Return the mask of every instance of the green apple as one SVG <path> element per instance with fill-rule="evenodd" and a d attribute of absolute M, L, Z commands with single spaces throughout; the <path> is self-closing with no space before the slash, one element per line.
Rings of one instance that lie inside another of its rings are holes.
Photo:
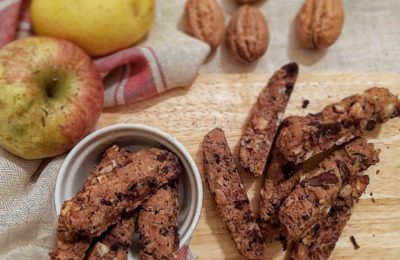
<path fill-rule="evenodd" d="M 0 145 L 10 152 L 25 159 L 39 159 L 58 155 L 67 151 L 94 128 L 101 113 L 103 102 L 103 86 L 101 78 L 90 58 L 85 52 L 75 45 L 67 41 L 44 37 L 31 37 L 12 42 L 0 50 Z"/>
<path fill-rule="evenodd" d="M 75 43 L 91 55 L 94 56 L 104 55 L 127 47 L 135 43 L 143 37 L 148 31 L 153 21 L 155 0 L 81 0 L 77 1 L 55 0 L 33 0 L 31 4 L 30 11 L 33 28 L 38 35 L 49 36 L 66 39 Z"/>

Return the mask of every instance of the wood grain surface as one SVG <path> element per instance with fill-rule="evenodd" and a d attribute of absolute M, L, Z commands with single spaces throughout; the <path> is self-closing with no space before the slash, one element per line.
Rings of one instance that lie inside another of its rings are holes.
<path fill-rule="evenodd" d="M 207 74 L 199 76 L 192 86 L 173 90 L 150 100 L 138 104 L 105 110 L 100 120 L 98 128 L 117 123 L 139 123 L 158 127 L 174 136 L 185 145 L 195 159 L 202 174 L 203 169 L 200 145 L 205 134 L 214 127 L 222 127 L 225 131 L 231 148 L 237 155 L 240 136 L 250 110 L 261 90 L 265 85 L 271 74 Z M 380 163 L 367 171 L 371 179 L 367 191 L 353 210 L 353 214 L 334 250 L 331 259 L 400 259 L 400 119 L 396 118 L 367 134 L 368 139 L 381 149 Z M 394 94 L 400 94 L 400 75 L 386 73 L 364 74 L 300 74 L 299 78 L 285 115 L 304 115 L 310 112 L 317 112 L 326 105 L 352 94 L 358 93 L 372 86 L 381 86 L 389 88 Z M 200 259 L 243 259 L 238 254 L 224 224 L 217 215 L 215 204 L 210 195 L 207 184 L 203 180 L 204 188 L 204 203 L 201 219 L 191 241 L 191 248 Z M 242 171 L 241 174 L 254 208 L 258 206 L 258 194 L 263 178 L 257 179 Z M 275 242 L 267 245 L 264 259 L 283 259 L 284 253 L 279 243 Z M 362 248 L 355 250 L 349 239 L 352 234 Z M 310 105 L 305 109 L 300 108 L 304 99 L 310 100 Z"/>

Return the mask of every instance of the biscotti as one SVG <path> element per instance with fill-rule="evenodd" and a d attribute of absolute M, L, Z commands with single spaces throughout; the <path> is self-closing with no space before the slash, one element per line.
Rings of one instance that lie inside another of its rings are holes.
<path fill-rule="evenodd" d="M 120 221 L 123 211 L 132 211 L 146 199 L 155 193 L 159 187 L 177 178 L 182 170 L 181 165 L 178 158 L 169 151 L 153 148 L 131 154 L 129 159 L 130 163 L 121 168 L 117 168 L 96 178 L 96 183 L 86 185 L 70 200 L 64 202 L 59 219 L 59 228 L 71 232 L 84 236 L 93 237 L 97 237 L 111 226 Z"/>
<path fill-rule="evenodd" d="M 258 225 L 255 221 L 247 194 L 228 145 L 223 130 L 216 128 L 208 133 L 203 140 L 204 164 L 204 168 L 205 176 L 209 186 L 212 195 L 217 205 L 220 216 L 226 224 L 239 252 L 248 259 L 261 259 L 263 252 L 263 239 Z"/>
<path fill-rule="evenodd" d="M 265 179 L 264 184 L 260 192 L 260 203 L 258 215 L 259 219 L 259 224 L 264 236 L 265 237 L 274 238 L 281 235 L 277 232 L 279 228 L 279 224 L 278 215 L 279 209 L 282 204 L 299 182 L 301 174 L 301 171 L 299 171 L 288 179 L 276 185 L 273 184 L 272 181 L 267 178 Z"/>
<path fill-rule="evenodd" d="M 296 165 L 286 159 L 275 146 L 274 147 L 271 153 L 271 159 L 268 165 L 266 173 L 266 178 L 271 181 L 274 185 L 276 185 L 288 179 L 293 175 L 294 175 L 297 170 L 301 168 L 301 165 Z"/>
<path fill-rule="evenodd" d="M 86 182 L 85 185 L 92 185 L 98 182 L 96 178 L 107 173 L 111 172 L 117 168 L 121 168 L 130 162 L 130 153 L 123 148 L 116 145 L 113 145 L 105 151 L 99 164 L 98 163 L 90 173 Z"/>
<path fill-rule="evenodd" d="M 131 246 L 137 218 L 135 214 L 134 216 L 124 216 L 119 222 L 104 233 L 96 241 L 92 249 L 85 258 L 91 260 L 126 260 L 128 255 L 127 252 L 128 248 Z"/>
<path fill-rule="evenodd" d="M 138 230 L 140 235 L 141 247 L 139 254 L 139 258 L 142 260 L 161 259 L 170 260 L 176 259 L 175 253 L 179 248 L 178 219 L 178 211 L 179 207 L 178 202 L 178 194 L 176 184 L 166 185 L 161 188 L 141 206 L 138 221 Z"/>
<path fill-rule="evenodd" d="M 293 163 L 289 162 L 280 154 L 279 150 L 275 146 L 271 153 L 271 159 L 268 165 L 267 172 L 263 185 L 260 191 L 260 200 L 258 216 L 259 220 L 259 224 L 265 238 L 274 238 L 281 237 L 279 230 L 278 210 L 283 202 L 296 186 L 299 182 L 302 171 L 302 165 L 294 165 Z"/>
<path fill-rule="evenodd" d="M 64 230 L 60 227 L 58 227 L 58 231 L 57 240 L 54 250 L 50 255 L 52 259 L 83 259 L 93 239 L 86 237 L 82 237 L 75 234 L 66 230 Z M 100 176 L 117 168 L 124 166 L 128 163 L 128 152 L 121 148 L 116 145 L 114 145 L 105 151 L 100 162 L 91 172 L 86 183 L 88 185 L 96 181 L 96 177 Z"/>
<path fill-rule="evenodd" d="M 303 236 L 300 240 L 294 243 L 293 250 L 291 253 L 291 258 L 298 260 L 311 260 L 328 259 L 335 247 L 336 243 L 341 235 L 343 230 L 351 216 L 351 210 L 354 205 L 354 203 L 363 193 L 369 183 L 369 177 L 366 175 L 359 175 L 352 179 L 342 187 L 337 198 L 327 214 L 320 216 L 308 233 Z"/>
<path fill-rule="evenodd" d="M 68 240 L 66 239 L 64 234 L 60 234 L 58 231 L 57 239 L 54 251 L 49 254 L 51 259 L 55 260 L 76 259 L 84 259 L 86 253 L 89 248 L 92 241 L 91 238 L 76 236 L 72 237 Z"/>
<path fill-rule="evenodd" d="M 339 194 L 339 191 L 347 180 L 352 178 L 362 171 L 379 161 L 379 152 L 375 150 L 373 145 L 367 143 L 365 139 L 361 138 L 354 140 L 325 159 L 320 163 L 318 168 L 310 173 L 301 181 L 287 198 L 280 208 L 278 214 L 280 223 L 283 230 L 289 240 L 298 241 L 306 233 L 310 230 L 321 214 L 325 214 Z"/>
<path fill-rule="evenodd" d="M 372 130 L 377 123 L 383 123 L 394 117 L 400 116 L 400 101 L 396 96 L 390 93 L 387 89 L 374 87 L 367 90 L 360 95 L 353 95 L 335 104 L 330 105 L 324 108 L 321 113 L 313 114 L 303 117 L 294 116 L 287 119 L 281 130 L 277 139 L 277 147 L 286 159 L 297 164 L 302 162 L 315 155 L 325 151 L 333 147 L 347 142 L 362 134 L 362 130 Z"/>
<path fill-rule="evenodd" d="M 266 86 L 261 93 L 251 113 L 250 118 L 247 124 L 240 142 L 240 152 L 239 159 L 242 166 L 255 176 L 261 176 L 267 163 L 269 153 L 275 137 L 279 125 L 281 121 L 296 81 L 298 73 L 298 65 L 295 63 L 291 63 L 282 67 L 280 70 L 276 71 Z"/>

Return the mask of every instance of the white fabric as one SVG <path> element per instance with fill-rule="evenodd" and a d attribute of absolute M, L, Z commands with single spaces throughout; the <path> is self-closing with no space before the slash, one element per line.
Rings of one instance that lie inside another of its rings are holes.
<path fill-rule="evenodd" d="M 54 196 L 55 180 L 64 157 L 63 155 L 52 160 L 38 161 L 40 160 L 30 161 L 21 159 L 14 156 L 0 147 L 0 255 L 0 259 L 42 259 L 46 257 L 53 243 L 55 237 L 56 223 L 56 215 L 54 203 Z"/>
<path fill-rule="evenodd" d="M 290 61 L 298 62 L 302 71 L 344 72 L 349 71 L 355 72 L 374 71 L 381 71 L 400 72 L 400 63 L 398 59 L 400 55 L 400 0 L 343 0 L 346 16 L 343 31 L 337 42 L 326 51 L 312 51 L 301 48 L 297 42 L 293 30 L 293 21 L 304 0 L 263 0 L 257 5 L 265 16 L 269 25 L 270 35 L 270 42 L 268 51 L 258 62 L 248 65 L 240 64 L 234 60 L 224 46 L 208 59 L 207 63 L 201 69 L 200 73 L 260 73 L 273 71 Z M 163 6 L 163 15 L 172 24 L 182 24 L 182 16 L 185 0 L 172 0 L 169 5 Z M 230 16 L 237 8 L 234 0 L 219 0 L 225 12 L 225 24 L 229 24 Z"/>

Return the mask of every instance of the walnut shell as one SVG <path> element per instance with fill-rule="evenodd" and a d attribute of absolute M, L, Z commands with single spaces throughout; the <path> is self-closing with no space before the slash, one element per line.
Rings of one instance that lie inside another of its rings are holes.
<path fill-rule="evenodd" d="M 242 5 L 237 11 L 234 15 L 233 15 L 227 30 L 226 41 L 227 47 L 236 59 L 243 62 L 253 62 L 265 54 L 269 44 L 269 32 L 266 20 L 262 13 L 255 7 L 248 5 Z"/>
<path fill-rule="evenodd" d="M 221 43 L 223 39 L 225 27 L 224 26 L 224 15 L 222 10 L 220 6 L 216 0 L 188 0 L 186 4 L 185 12 L 186 24 L 186 28 L 188 33 L 198 39 L 202 41 L 207 43 L 213 50 L 217 48 Z"/>
<path fill-rule="evenodd" d="M 343 5 L 341 0 L 306 0 L 299 12 L 296 19 L 296 30 L 299 41 L 302 46 L 306 48 L 317 49 L 321 49 L 329 47 L 337 40 L 341 33 L 344 21 L 344 12 Z"/>

